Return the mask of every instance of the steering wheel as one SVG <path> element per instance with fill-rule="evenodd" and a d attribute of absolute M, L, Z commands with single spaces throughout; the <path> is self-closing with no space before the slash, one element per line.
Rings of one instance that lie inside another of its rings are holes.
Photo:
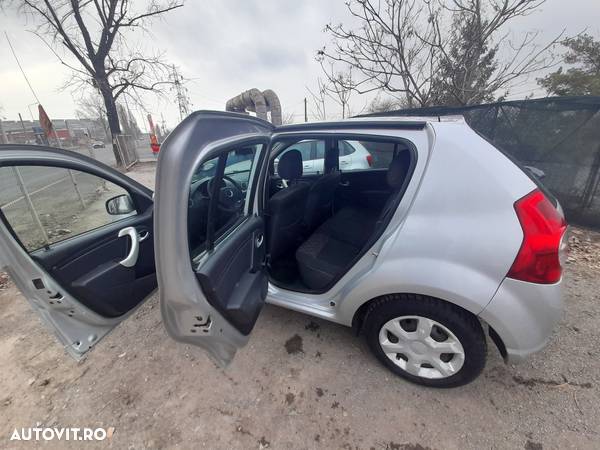
<path fill-rule="evenodd" d="M 220 188 L 217 207 L 224 212 L 229 213 L 234 213 L 239 211 L 241 202 L 244 200 L 244 194 L 241 185 L 236 180 L 224 174 L 222 179 L 225 185 Z"/>
<path fill-rule="evenodd" d="M 242 187 L 237 181 L 226 175 L 222 176 L 222 185 L 219 190 L 218 195 L 217 208 L 222 211 L 230 214 L 239 210 L 241 202 L 244 200 L 244 192 Z M 212 194 L 214 178 L 198 184 L 192 190 L 189 199 L 189 209 L 200 208 L 203 204 L 208 208 L 208 201 Z"/>

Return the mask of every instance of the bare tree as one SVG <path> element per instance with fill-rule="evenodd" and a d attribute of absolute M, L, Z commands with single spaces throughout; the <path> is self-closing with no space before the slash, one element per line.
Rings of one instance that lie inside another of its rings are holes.
<path fill-rule="evenodd" d="M 328 69 L 322 64 L 322 68 L 327 78 L 326 83 L 318 79 L 320 91 L 321 89 L 324 94 L 340 107 L 342 111 L 342 118 L 345 118 L 351 115 L 350 106 L 350 99 L 355 89 L 355 85 L 352 74 L 352 67 L 347 68 L 346 72 L 336 71 L 332 63 Z"/>
<path fill-rule="evenodd" d="M 486 94 L 509 89 L 521 78 L 550 66 L 553 62 L 547 52 L 561 36 L 542 46 L 536 44 L 537 32 L 526 32 L 518 42 L 510 39 L 505 25 L 516 18 L 530 14 L 547 0 L 435 0 L 351 0 L 347 3 L 349 12 L 361 24 L 354 30 L 341 24 L 328 24 L 325 29 L 331 38 L 332 46 L 318 51 L 317 58 L 322 64 L 327 62 L 353 68 L 360 78 L 353 80 L 353 90 L 360 93 L 382 90 L 395 97 L 405 99 L 408 107 L 425 106 L 442 102 L 468 104 L 479 101 L 483 89 Z M 503 54 L 507 62 L 500 62 L 498 54 Z"/>
<path fill-rule="evenodd" d="M 385 97 L 383 98 L 379 95 L 371 101 L 367 107 L 367 112 L 371 113 L 388 112 L 400 109 L 407 108 L 406 103 L 401 100 L 396 99 L 392 97 Z"/>
<path fill-rule="evenodd" d="M 102 96 L 91 94 L 84 94 L 82 97 L 76 100 L 77 108 L 75 114 L 80 119 L 88 119 L 98 123 L 102 128 L 106 136 L 110 136 L 110 131 L 108 125 L 106 111 Z"/>
<path fill-rule="evenodd" d="M 43 40 L 65 66 L 72 70 L 74 81 L 91 85 L 99 92 L 103 100 L 110 130 L 113 136 L 120 133 L 121 129 L 117 107 L 117 99 L 127 93 L 133 94 L 142 91 L 160 92 L 170 83 L 169 76 L 169 66 L 164 62 L 161 55 L 149 56 L 129 44 L 125 37 L 126 32 L 136 29 L 142 29 L 151 20 L 167 12 L 182 6 L 182 2 L 178 0 L 149 0 L 143 8 L 135 8 L 131 0 L 13 0 L 21 6 L 22 11 L 33 16 L 38 23 L 35 33 Z M 64 52 L 55 50 L 54 45 L 58 43 L 74 58 L 63 58 Z M 119 152 L 114 148 L 115 156 L 118 165 L 123 165 Z"/>
<path fill-rule="evenodd" d="M 282 120 L 282 124 L 286 125 L 295 123 L 294 117 L 294 113 L 292 112 L 285 114 Z"/>

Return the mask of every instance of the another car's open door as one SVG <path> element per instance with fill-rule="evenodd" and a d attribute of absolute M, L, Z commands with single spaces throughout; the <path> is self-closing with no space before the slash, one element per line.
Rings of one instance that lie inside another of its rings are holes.
<path fill-rule="evenodd" d="M 262 211 L 262 191 L 266 174 L 266 161 L 273 126 L 267 122 L 244 114 L 199 111 L 189 116 L 173 131 L 162 145 L 158 165 L 155 204 L 155 246 L 162 316 L 165 327 L 175 340 L 205 348 L 222 365 L 231 361 L 237 349 L 245 345 L 266 297 L 268 282 L 265 264 L 265 226 Z"/>

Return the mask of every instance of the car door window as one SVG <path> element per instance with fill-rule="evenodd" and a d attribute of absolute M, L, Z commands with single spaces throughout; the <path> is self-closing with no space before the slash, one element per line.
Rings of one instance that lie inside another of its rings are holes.
<path fill-rule="evenodd" d="M 136 214 L 131 198 L 125 189 L 100 177 L 84 172 L 58 167 L 25 166 L 0 167 L 0 210 L 16 236 L 28 252 L 75 236 Z M 110 199 L 114 200 L 107 204 Z"/>
<path fill-rule="evenodd" d="M 311 155 L 312 141 L 302 141 L 292 145 L 287 149 L 281 153 L 280 157 L 289 151 L 293 150 L 297 150 L 301 152 L 303 162 L 311 161 L 313 159 Z"/>
<path fill-rule="evenodd" d="M 392 157 L 394 148 L 392 143 L 388 156 L 386 147 L 387 144 L 376 141 L 338 140 L 339 158 L 339 167 L 342 172 L 383 168 L 387 168 Z"/>
<path fill-rule="evenodd" d="M 209 217 L 212 221 L 213 232 L 213 239 L 217 240 L 236 226 L 248 213 L 246 206 L 250 193 L 250 178 L 260 152 L 261 144 L 232 149 L 201 164 L 192 176 L 188 206 L 188 238 L 192 259 L 206 249 L 209 226 Z M 219 175 L 219 165 L 222 158 L 224 166 L 222 175 Z M 214 206 L 210 205 L 214 199 Z"/>
<path fill-rule="evenodd" d="M 315 159 L 313 169 L 315 172 L 324 173 L 324 169 L 325 147 L 325 141 L 321 140 L 315 142 Z"/>
<path fill-rule="evenodd" d="M 304 140 L 293 144 L 286 148 L 275 160 L 275 170 L 280 157 L 291 150 L 296 150 L 301 153 L 303 166 L 303 175 L 307 175 L 322 174 L 324 170 L 324 156 L 325 142 L 322 140 Z"/>

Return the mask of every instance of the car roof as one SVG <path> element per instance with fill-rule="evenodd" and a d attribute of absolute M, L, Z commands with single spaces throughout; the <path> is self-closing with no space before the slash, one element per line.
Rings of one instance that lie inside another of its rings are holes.
<path fill-rule="evenodd" d="M 308 131 L 317 130 L 325 128 L 355 128 L 359 123 L 361 127 L 374 128 L 379 128 L 388 127 L 410 129 L 423 129 L 428 123 L 453 122 L 462 124 L 465 123 L 464 117 L 459 115 L 451 116 L 381 116 L 370 115 L 368 116 L 361 116 L 340 120 L 319 121 L 277 126 L 274 131 L 277 132 L 302 131 Z"/>

